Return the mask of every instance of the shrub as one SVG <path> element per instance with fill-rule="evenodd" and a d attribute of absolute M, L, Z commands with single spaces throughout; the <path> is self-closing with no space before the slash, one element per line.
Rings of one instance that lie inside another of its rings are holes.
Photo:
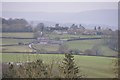
<path fill-rule="evenodd" d="M 94 45 L 91 50 L 93 51 L 95 55 L 100 56 L 98 55 L 102 55 L 103 52 L 102 51 L 101 47 L 98 45 Z"/>
<path fill-rule="evenodd" d="M 6 66 L 9 66 L 5 69 L 7 69 L 3 74 L 3 78 L 47 78 L 48 76 L 48 68 L 47 70 L 48 66 L 48 65 L 45 64 L 41 61 L 43 60 L 38 60 L 36 61 L 30 62 L 22 64 L 23 65 L 11 64 L 11 63 Z"/>
<path fill-rule="evenodd" d="M 35 61 L 31 62 L 19 63 L 10 63 L 5 65 L 3 71 L 3 78 L 81 78 L 82 76 L 83 75 L 79 75 L 79 71 L 80 72 L 78 67 L 76 65 L 74 61 L 74 56 L 71 54 L 65 54 L 65 58 L 64 58 L 63 62 L 60 62 L 54 63 L 54 60 L 51 65 L 50 63 L 49 65 L 44 63 L 43 61 L 39 59 Z"/>
<path fill-rule="evenodd" d="M 72 49 L 68 51 L 70 52 L 70 53 L 78 55 L 79 54 L 83 52 L 78 49 Z"/>
<path fill-rule="evenodd" d="M 90 49 L 88 49 L 83 52 L 87 55 L 96 55 L 94 51 Z"/>

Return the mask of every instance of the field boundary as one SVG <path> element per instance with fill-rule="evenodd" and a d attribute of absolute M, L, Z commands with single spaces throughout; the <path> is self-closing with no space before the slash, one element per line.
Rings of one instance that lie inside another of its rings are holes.
<path fill-rule="evenodd" d="M 31 52 L 2 52 L 2 54 L 6 53 L 13 54 L 11 53 L 18 54 L 20 53 L 21 54 L 66 54 L 64 53 L 52 52 L 41 53 Z M 86 56 L 90 56 L 103 57 L 109 57 L 112 58 L 110 57 L 114 58 L 118 58 L 118 56 L 110 56 L 98 55 L 99 56 L 93 55 L 88 55 L 81 53 L 79 54 L 72 54 L 75 55 L 79 55 Z"/>

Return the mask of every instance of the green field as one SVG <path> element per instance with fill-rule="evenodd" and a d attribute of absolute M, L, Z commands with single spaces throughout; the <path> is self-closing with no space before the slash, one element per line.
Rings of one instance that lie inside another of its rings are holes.
<path fill-rule="evenodd" d="M 35 46 L 34 44 L 34 48 L 39 49 L 43 49 L 48 52 L 51 51 L 57 51 L 59 49 L 59 45 L 55 44 L 54 45 L 46 44 L 47 45 L 40 44 L 36 44 Z"/>
<path fill-rule="evenodd" d="M 81 72 L 89 78 L 93 77 L 96 78 L 110 78 L 114 77 L 113 67 L 113 63 L 112 62 L 116 59 L 114 58 L 101 57 L 89 56 L 84 56 L 74 55 L 76 64 L 80 67 Z M 33 54 L 6 54 L 6 53 L 2 55 L 2 58 L 3 62 L 20 62 L 18 61 L 24 62 L 28 60 L 32 61 L 37 59 L 41 59 L 46 63 L 50 64 L 54 59 L 55 64 L 57 62 L 61 62 L 63 60 L 64 56 L 65 55 L 59 54 L 35 54 L 37 55 Z"/>
<path fill-rule="evenodd" d="M 28 45 L 23 45 L 19 46 L 8 46 L 2 47 L 2 52 L 32 52 L 32 49 L 29 48 Z"/>
<path fill-rule="evenodd" d="M 77 38 L 81 37 L 79 38 L 89 38 L 102 37 L 98 35 L 77 35 L 65 34 L 61 35 L 53 33 L 52 33 L 48 35 L 50 36 L 49 37 L 52 39 L 58 38 L 59 37 L 61 39 L 66 39 Z"/>
<path fill-rule="evenodd" d="M 104 45 L 103 44 L 103 40 L 80 40 L 78 41 L 72 41 L 64 43 L 69 46 L 67 47 L 70 49 L 78 49 L 83 52 L 88 49 L 90 49 L 94 46 L 96 45 L 100 47 L 101 50 L 103 55 L 108 56 L 118 55 L 116 54 L 118 53 L 108 48 L 108 46 Z M 18 45 L 20 46 L 6 46 L 2 48 L 3 50 L 3 52 L 30 52 L 33 50 L 29 49 L 28 45 L 22 45 L 24 46 Z M 2 45 L 16 44 L 21 43 L 26 43 L 24 44 L 28 43 L 32 43 L 30 42 L 34 41 L 34 39 L 2 39 Z M 97 37 L 101 37 L 98 35 L 73 35 L 65 34 L 61 35 L 55 34 L 51 33 L 53 34 L 49 34 L 50 39 L 51 38 L 60 37 L 62 40 L 62 38 L 66 38 L 69 39 L 71 37 L 87 37 L 85 38 L 92 37 L 90 38 Z M 33 37 L 33 33 L 3 33 L 3 37 L 22 37 L 29 38 Z M 45 46 L 41 45 L 35 45 L 37 49 L 39 49 L 43 48 L 47 51 L 54 51 L 58 50 L 59 46 L 58 48 L 58 45 L 49 45 Z"/>
<path fill-rule="evenodd" d="M 109 47 L 99 43 L 101 43 L 101 40 L 84 40 L 82 41 L 72 41 L 64 43 L 67 44 L 69 49 L 78 49 L 83 52 L 87 49 L 91 49 L 94 45 L 98 44 L 101 49 L 103 53 L 101 54 L 108 56 L 117 55 L 117 52 L 114 51 L 109 48 L 107 48 Z M 32 52 L 32 50 L 27 46 L 29 45 L 21 45 L 19 46 L 8 46 L 2 47 L 4 53 L 5 52 Z M 59 47 L 58 45 L 44 45 L 40 44 L 42 45 L 35 45 L 36 49 L 45 49 L 47 51 L 57 51 Z M 26 43 L 28 42 L 23 42 Z"/>
<path fill-rule="evenodd" d="M 94 46 L 96 45 L 99 46 L 99 47 L 103 53 L 101 54 L 108 56 L 117 55 L 118 53 L 117 52 L 112 50 L 109 48 L 107 47 L 109 46 L 103 45 L 103 40 L 84 40 L 78 41 L 80 40 L 76 41 L 71 41 L 66 43 L 69 47 L 69 49 L 78 49 L 83 52 L 88 49 L 90 49 Z"/>
<path fill-rule="evenodd" d="M 80 40 L 76 41 L 71 41 L 66 43 L 69 47 L 71 49 L 78 49 L 84 51 L 87 49 L 91 49 L 94 45 L 100 43 L 101 40 Z"/>
<path fill-rule="evenodd" d="M 62 39 L 65 39 L 63 38 L 68 39 L 69 39 L 73 37 L 74 38 L 78 38 L 79 37 L 84 38 L 88 38 L 101 37 L 100 35 L 75 35 L 65 34 L 61 35 L 53 33 L 49 33 L 51 34 L 46 34 L 52 39 L 58 37 Z M 13 37 L 26 38 L 33 38 L 34 37 L 34 33 L 30 32 L 26 32 L 18 33 L 20 32 L 13 33 L 15 32 L 11 33 L 13 32 L 9 33 L 2 33 L 2 36 L 5 37 Z"/>
<path fill-rule="evenodd" d="M 89 78 L 93 77 L 98 78 L 106 78 L 110 77 L 110 78 L 114 77 L 113 68 L 113 60 L 114 62 L 115 58 L 102 57 L 92 56 L 87 56 L 73 55 L 75 56 L 75 60 L 77 65 L 81 67 L 80 68 L 83 74 L 84 74 Z M 29 60 L 29 58 L 31 62 L 32 61 L 38 59 L 42 59 L 44 62 L 50 64 L 54 59 L 54 62 L 61 62 L 64 57 L 64 55 L 60 54 L 31 54 L 27 55 L 29 54 L 8 53 L 3 53 L 2 56 L 0 54 L 0 59 L 1 57 L 3 62 L 16 62 L 20 61 L 24 62 Z M 80 40 L 78 41 L 72 41 L 64 43 L 69 46 L 67 47 L 70 49 L 78 49 L 83 52 L 87 49 L 91 49 L 93 46 L 98 45 L 102 51 L 103 52 L 102 54 L 109 56 L 113 55 L 117 55 L 117 52 L 114 51 L 109 48 L 105 45 L 103 45 L 103 40 Z M 3 52 L 32 52 L 32 50 L 27 46 L 29 45 L 19 45 L 17 46 L 7 46 L 1 47 L 1 48 Z M 17 44 L 21 42 L 22 43 L 29 43 L 33 41 L 35 39 L 2 39 L 2 45 Z M 52 39 L 57 38 L 55 37 L 60 37 L 60 39 L 68 39 L 72 37 L 82 37 L 86 38 L 90 37 L 101 37 L 99 36 L 77 35 L 71 35 L 65 34 L 63 35 L 51 34 L 48 36 Z M 33 37 L 33 33 L 3 33 L 3 37 L 16 37 L 27 38 L 31 38 Z M 54 51 L 59 49 L 58 45 L 35 45 L 35 47 L 39 49 L 42 48 L 48 51 Z"/>
<path fill-rule="evenodd" d="M 33 39 L 2 39 L 2 45 L 6 45 L 13 44 L 23 43 L 26 44 L 31 42 L 35 40 Z"/>
<path fill-rule="evenodd" d="M 14 33 L 16 32 L 11 33 L 13 32 L 9 33 L 2 33 L 2 37 L 13 37 L 26 38 L 33 38 L 33 33 L 29 32 L 19 32 L 21 33 L 18 32 Z"/>

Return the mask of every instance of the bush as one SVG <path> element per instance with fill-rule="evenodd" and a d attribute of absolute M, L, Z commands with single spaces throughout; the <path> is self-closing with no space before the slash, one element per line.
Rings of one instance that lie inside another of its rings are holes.
<path fill-rule="evenodd" d="M 18 45 L 24 45 L 24 43 L 20 42 L 19 41 Z"/>
<path fill-rule="evenodd" d="M 100 46 L 98 45 L 94 45 L 92 48 L 92 49 L 96 55 L 102 55 L 102 50 Z"/>
<path fill-rule="evenodd" d="M 87 55 L 96 55 L 95 52 L 90 49 L 88 49 L 83 52 Z"/>
<path fill-rule="evenodd" d="M 76 65 L 74 60 L 74 56 L 70 54 L 65 54 L 65 57 L 61 65 L 60 61 L 59 63 L 54 63 L 54 62 L 53 60 L 52 64 L 46 64 L 41 60 L 40 59 L 32 62 L 18 63 L 11 63 L 4 65 L 3 74 L 3 78 L 81 78 L 82 76 L 83 75 L 79 75 L 79 69 Z"/>
<path fill-rule="evenodd" d="M 48 66 L 49 65 L 44 64 L 42 60 L 36 60 L 38 61 L 28 62 L 27 64 L 27 62 L 23 64 L 24 63 L 20 64 L 22 63 L 17 63 L 11 64 L 10 62 L 7 66 L 9 67 L 5 68 L 7 69 L 3 71 L 3 78 L 46 78 L 48 75 L 48 70 L 47 72 L 48 68 L 47 70 Z"/>
<path fill-rule="evenodd" d="M 99 45 L 95 45 L 90 49 L 88 49 L 83 52 L 87 55 L 94 55 L 98 56 L 103 55 L 102 52 L 103 54 L 101 47 L 97 46 Z"/>
<path fill-rule="evenodd" d="M 71 53 L 77 55 L 83 52 L 78 49 L 72 49 L 68 51 Z"/>

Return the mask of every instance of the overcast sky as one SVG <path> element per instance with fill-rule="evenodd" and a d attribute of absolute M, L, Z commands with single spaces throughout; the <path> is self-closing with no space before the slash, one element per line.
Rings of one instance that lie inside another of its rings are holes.
<path fill-rule="evenodd" d="M 113 2 L 3 2 L 2 5 L 3 14 L 5 12 L 78 12 L 90 10 L 105 9 L 117 9 L 117 4 L 119 3 L 115 2 L 117 3 Z"/>

